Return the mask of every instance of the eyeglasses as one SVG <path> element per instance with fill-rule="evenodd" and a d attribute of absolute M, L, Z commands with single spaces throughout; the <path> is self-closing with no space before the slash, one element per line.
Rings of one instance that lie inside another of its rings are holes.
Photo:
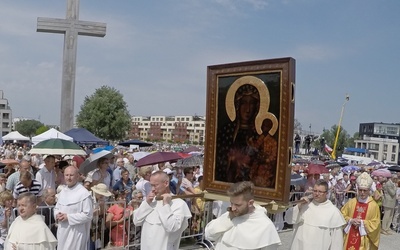
<path fill-rule="evenodd" d="M 322 194 L 326 193 L 327 191 L 313 190 L 313 193 Z"/>

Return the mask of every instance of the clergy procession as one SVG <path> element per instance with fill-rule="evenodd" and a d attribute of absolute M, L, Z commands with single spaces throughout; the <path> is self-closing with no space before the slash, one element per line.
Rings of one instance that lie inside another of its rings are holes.
<path fill-rule="evenodd" d="M 292 182 L 291 205 L 278 216 L 256 202 L 254 194 L 255 186 L 251 181 L 232 183 L 226 193 L 229 201 L 204 201 L 202 149 L 197 148 L 176 152 L 164 146 L 162 151 L 153 146 L 134 150 L 122 147 L 92 148 L 80 148 L 89 155 L 43 155 L 34 153 L 39 148 L 6 144 L 1 147 L 1 162 L 3 166 L 1 176 L 0 209 L 1 249 L 100 249 L 115 248 L 153 250 L 157 249 L 176 250 L 191 244 L 206 249 L 335 249 L 380 249 L 380 236 L 399 233 L 399 216 L 400 184 L 396 173 L 387 177 L 377 176 L 366 169 L 345 173 L 337 168 L 332 168 L 328 175 L 314 173 L 310 168 L 302 171 L 294 166 L 292 171 L 306 173 L 302 181 Z M 281 242 L 282 222 L 286 229 L 293 228 L 290 243 Z M 343 199 L 338 199 L 340 193 L 346 194 Z M 169 158 L 156 158 L 167 154 Z M 345 186 L 339 191 L 338 186 Z"/>
<path fill-rule="evenodd" d="M 352 114 L 344 124 L 393 117 L 390 107 L 395 106 L 397 98 L 393 79 L 397 79 L 397 51 L 388 41 L 396 41 L 398 3 L 336 4 L 332 1 L 273 1 L 252 0 L 238 1 L 128 1 L 102 1 L 101 5 L 82 0 L 83 10 L 80 17 L 80 0 L 48 1 L 25 1 L 2 1 L 0 12 L 5 28 L 1 27 L 0 55 L 5 59 L 0 68 L 0 250 L 89 250 L 112 249 L 147 250 L 382 250 L 400 248 L 400 165 L 400 130 L 400 123 L 367 122 L 359 124 L 359 129 L 352 138 L 341 125 L 350 92 L 356 93 Z M 365 102 L 364 96 L 374 96 L 378 83 L 385 92 L 385 102 Z M 342 102 L 340 120 L 328 129 L 333 114 Z M 307 122 L 309 131 L 302 130 L 301 119 Z M 299 77 L 296 76 L 296 59 L 301 65 Z M 344 101 L 337 97 L 338 91 L 346 92 Z M 63 46 L 57 44 L 56 36 L 63 37 Z M 61 8 L 60 2 L 66 2 L 66 8 Z M 53 83 L 61 79 L 59 88 Z"/>

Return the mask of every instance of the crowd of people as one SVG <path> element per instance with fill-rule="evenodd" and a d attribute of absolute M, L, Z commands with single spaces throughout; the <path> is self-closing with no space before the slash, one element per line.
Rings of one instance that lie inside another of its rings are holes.
<path fill-rule="evenodd" d="M 258 249 L 267 250 L 278 249 L 281 244 L 277 228 L 268 216 L 267 210 L 254 202 L 254 184 L 249 181 L 233 183 L 227 193 L 230 200 L 228 211 L 215 214 L 211 221 L 202 221 L 206 203 L 200 198 L 183 199 L 176 195 L 194 195 L 204 192 L 201 166 L 181 168 L 168 163 L 164 163 L 136 168 L 134 154 L 123 148 L 98 159 L 95 168 L 87 173 L 82 170 L 83 156 L 31 155 L 22 148 L 6 147 L 1 157 L 6 164 L 0 177 L 0 249 L 85 249 L 100 249 L 107 246 L 124 247 L 131 241 L 138 242 L 142 250 L 159 249 L 178 250 L 182 234 L 185 230 L 195 230 L 215 245 L 215 249 Z M 293 187 L 293 198 L 300 192 L 302 197 L 294 198 L 295 205 L 285 212 L 285 221 L 294 226 L 291 249 L 379 249 L 380 234 L 394 234 L 399 228 L 399 214 L 400 186 L 397 173 L 388 178 L 372 175 L 364 170 L 346 173 L 335 167 L 327 174 L 308 174 L 304 171 L 306 182 L 301 186 Z M 133 229 L 135 238 L 130 237 Z M 155 242 L 154 234 L 158 236 Z"/>
<path fill-rule="evenodd" d="M 399 205 L 400 199 L 400 173 L 393 173 L 389 176 L 385 177 L 381 175 L 374 175 L 372 170 L 367 168 L 356 171 L 345 172 L 340 170 L 340 168 L 333 168 L 329 173 L 317 174 L 308 174 L 307 169 L 302 171 L 306 182 L 302 185 L 293 186 L 292 190 L 306 193 L 311 192 L 314 184 L 318 179 L 324 179 L 328 184 L 328 198 L 339 210 L 350 199 L 356 197 L 357 193 L 357 184 L 356 182 L 357 176 L 366 171 L 371 177 L 373 181 L 371 185 L 370 195 L 378 205 L 380 211 L 381 219 L 385 221 L 382 232 L 384 234 L 390 234 L 399 229 L 400 224 L 400 209 Z"/>
<path fill-rule="evenodd" d="M 54 240 L 58 249 L 99 249 L 107 246 L 126 247 L 129 240 L 139 241 L 142 249 L 155 249 L 153 240 L 146 239 L 149 233 L 142 233 L 156 228 L 160 231 L 165 230 L 166 240 L 160 249 L 178 249 L 181 232 L 188 227 L 190 217 L 199 216 L 200 210 L 205 209 L 191 200 L 171 199 L 170 194 L 194 194 L 202 192 L 202 178 L 199 167 L 175 168 L 169 163 L 164 163 L 136 168 L 136 161 L 131 150 L 125 149 L 115 150 L 108 155 L 97 160 L 95 168 L 87 173 L 82 167 L 86 157 L 76 156 L 44 155 L 31 155 L 26 148 L 19 148 L 14 145 L 5 145 L 2 150 L 1 160 L 6 165 L 0 175 L 1 180 L 0 185 L 0 248 L 17 247 L 23 244 L 30 244 L 40 249 L 54 249 Z M 55 238 L 30 238 L 31 234 L 17 233 L 21 238 L 11 235 L 11 225 L 20 224 L 21 215 L 24 211 L 19 201 L 28 194 L 31 195 L 28 200 L 30 205 L 35 206 L 35 211 L 43 217 L 44 232 L 50 232 L 47 236 Z M 167 216 L 166 221 L 152 222 L 157 214 L 152 213 L 148 214 L 143 204 L 149 205 L 148 210 L 159 210 Z M 135 230 L 135 239 L 130 238 L 130 230 Z M 167 223 L 161 229 L 158 224 Z M 161 197 L 162 203 L 155 199 Z M 168 210 L 164 204 L 170 204 Z M 183 215 L 170 216 L 177 213 Z M 178 216 L 182 222 L 177 222 Z"/>
<path fill-rule="evenodd" d="M 293 168 L 294 173 L 302 172 L 306 180 L 300 185 L 292 186 L 292 200 L 299 204 L 286 213 L 286 222 L 294 224 L 295 237 L 291 249 L 379 249 L 380 234 L 389 235 L 400 232 L 400 205 L 400 188 L 399 173 L 393 173 L 386 177 L 374 174 L 371 168 L 363 168 L 347 172 L 341 171 L 341 167 L 334 167 L 329 173 L 319 174 L 310 174 L 306 167 L 303 172 L 300 168 Z M 301 199 L 296 195 L 300 193 L 305 195 Z M 311 234 L 314 241 L 308 240 Z"/>

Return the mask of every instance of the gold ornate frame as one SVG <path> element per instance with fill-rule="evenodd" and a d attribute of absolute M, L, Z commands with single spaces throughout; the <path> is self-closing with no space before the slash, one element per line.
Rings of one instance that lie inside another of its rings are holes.
<path fill-rule="evenodd" d="M 225 153 L 230 149 L 220 150 L 226 146 L 222 142 L 231 142 L 230 138 L 225 138 L 226 131 L 232 131 L 234 127 L 238 127 L 239 119 L 235 122 L 238 110 L 235 101 L 235 93 L 243 85 L 251 85 L 253 90 L 256 89 L 258 93 L 258 103 L 257 114 L 254 119 L 254 141 L 263 139 L 268 136 L 276 140 L 276 155 L 275 159 L 268 168 L 274 172 L 269 171 L 269 180 L 265 186 L 261 185 L 255 187 L 255 199 L 261 202 L 274 201 L 281 204 L 288 204 L 289 198 L 291 153 L 293 141 L 293 136 L 295 76 L 295 60 L 291 58 L 272 59 L 208 66 L 207 71 L 207 101 L 206 124 L 206 145 L 204 167 L 204 186 L 207 192 L 221 195 L 225 195 L 233 179 L 226 177 L 229 173 L 229 167 L 233 169 L 232 165 L 244 167 L 231 160 Z M 272 124 L 267 133 L 263 133 L 261 126 L 262 122 L 266 119 L 270 120 Z M 259 157 L 260 150 L 251 157 Z M 262 151 L 264 157 L 267 151 Z M 226 166 L 225 162 L 229 162 L 229 166 Z M 246 149 L 249 143 L 246 140 Z M 231 130 L 225 130 L 230 126 Z M 234 177 L 235 180 L 241 177 Z"/>

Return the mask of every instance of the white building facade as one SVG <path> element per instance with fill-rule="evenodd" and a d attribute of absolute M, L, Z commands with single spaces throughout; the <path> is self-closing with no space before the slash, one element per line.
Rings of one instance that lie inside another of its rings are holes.
<path fill-rule="evenodd" d="M 138 139 L 151 141 L 174 142 L 184 142 L 203 145 L 205 141 L 205 116 L 133 116 L 131 130 L 129 133 L 129 139 Z"/>
<path fill-rule="evenodd" d="M 399 144 L 398 140 L 394 139 L 377 138 L 373 137 L 364 136 L 363 140 L 355 140 L 355 147 L 369 150 L 368 151 L 368 156 L 379 161 L 383 161 L 389 164 L 397 165 L 399 152 Z"/>
<path fill-rule="evenodd" d="M 9 105 L 8 100 L 4 98 L 4 94 L 2 90 L 0 90 L 0 126 L 1 136 L 5 136 L 7 134 L 11 132 L 12 128 L 12 111 Z"/>
<path fill-rule="evenodd" d="M 397 165 L 399 158 L 399 151 L 400 129 L 400 124 L 380 123 L 360 123 L 359 136 L 363 139 L 355 140 L 355 147 L 358 148 L 367 149 L 368 151 L 367 156 L 375 159 L 379 161 L 383 161 L 389 164 Z"/>

